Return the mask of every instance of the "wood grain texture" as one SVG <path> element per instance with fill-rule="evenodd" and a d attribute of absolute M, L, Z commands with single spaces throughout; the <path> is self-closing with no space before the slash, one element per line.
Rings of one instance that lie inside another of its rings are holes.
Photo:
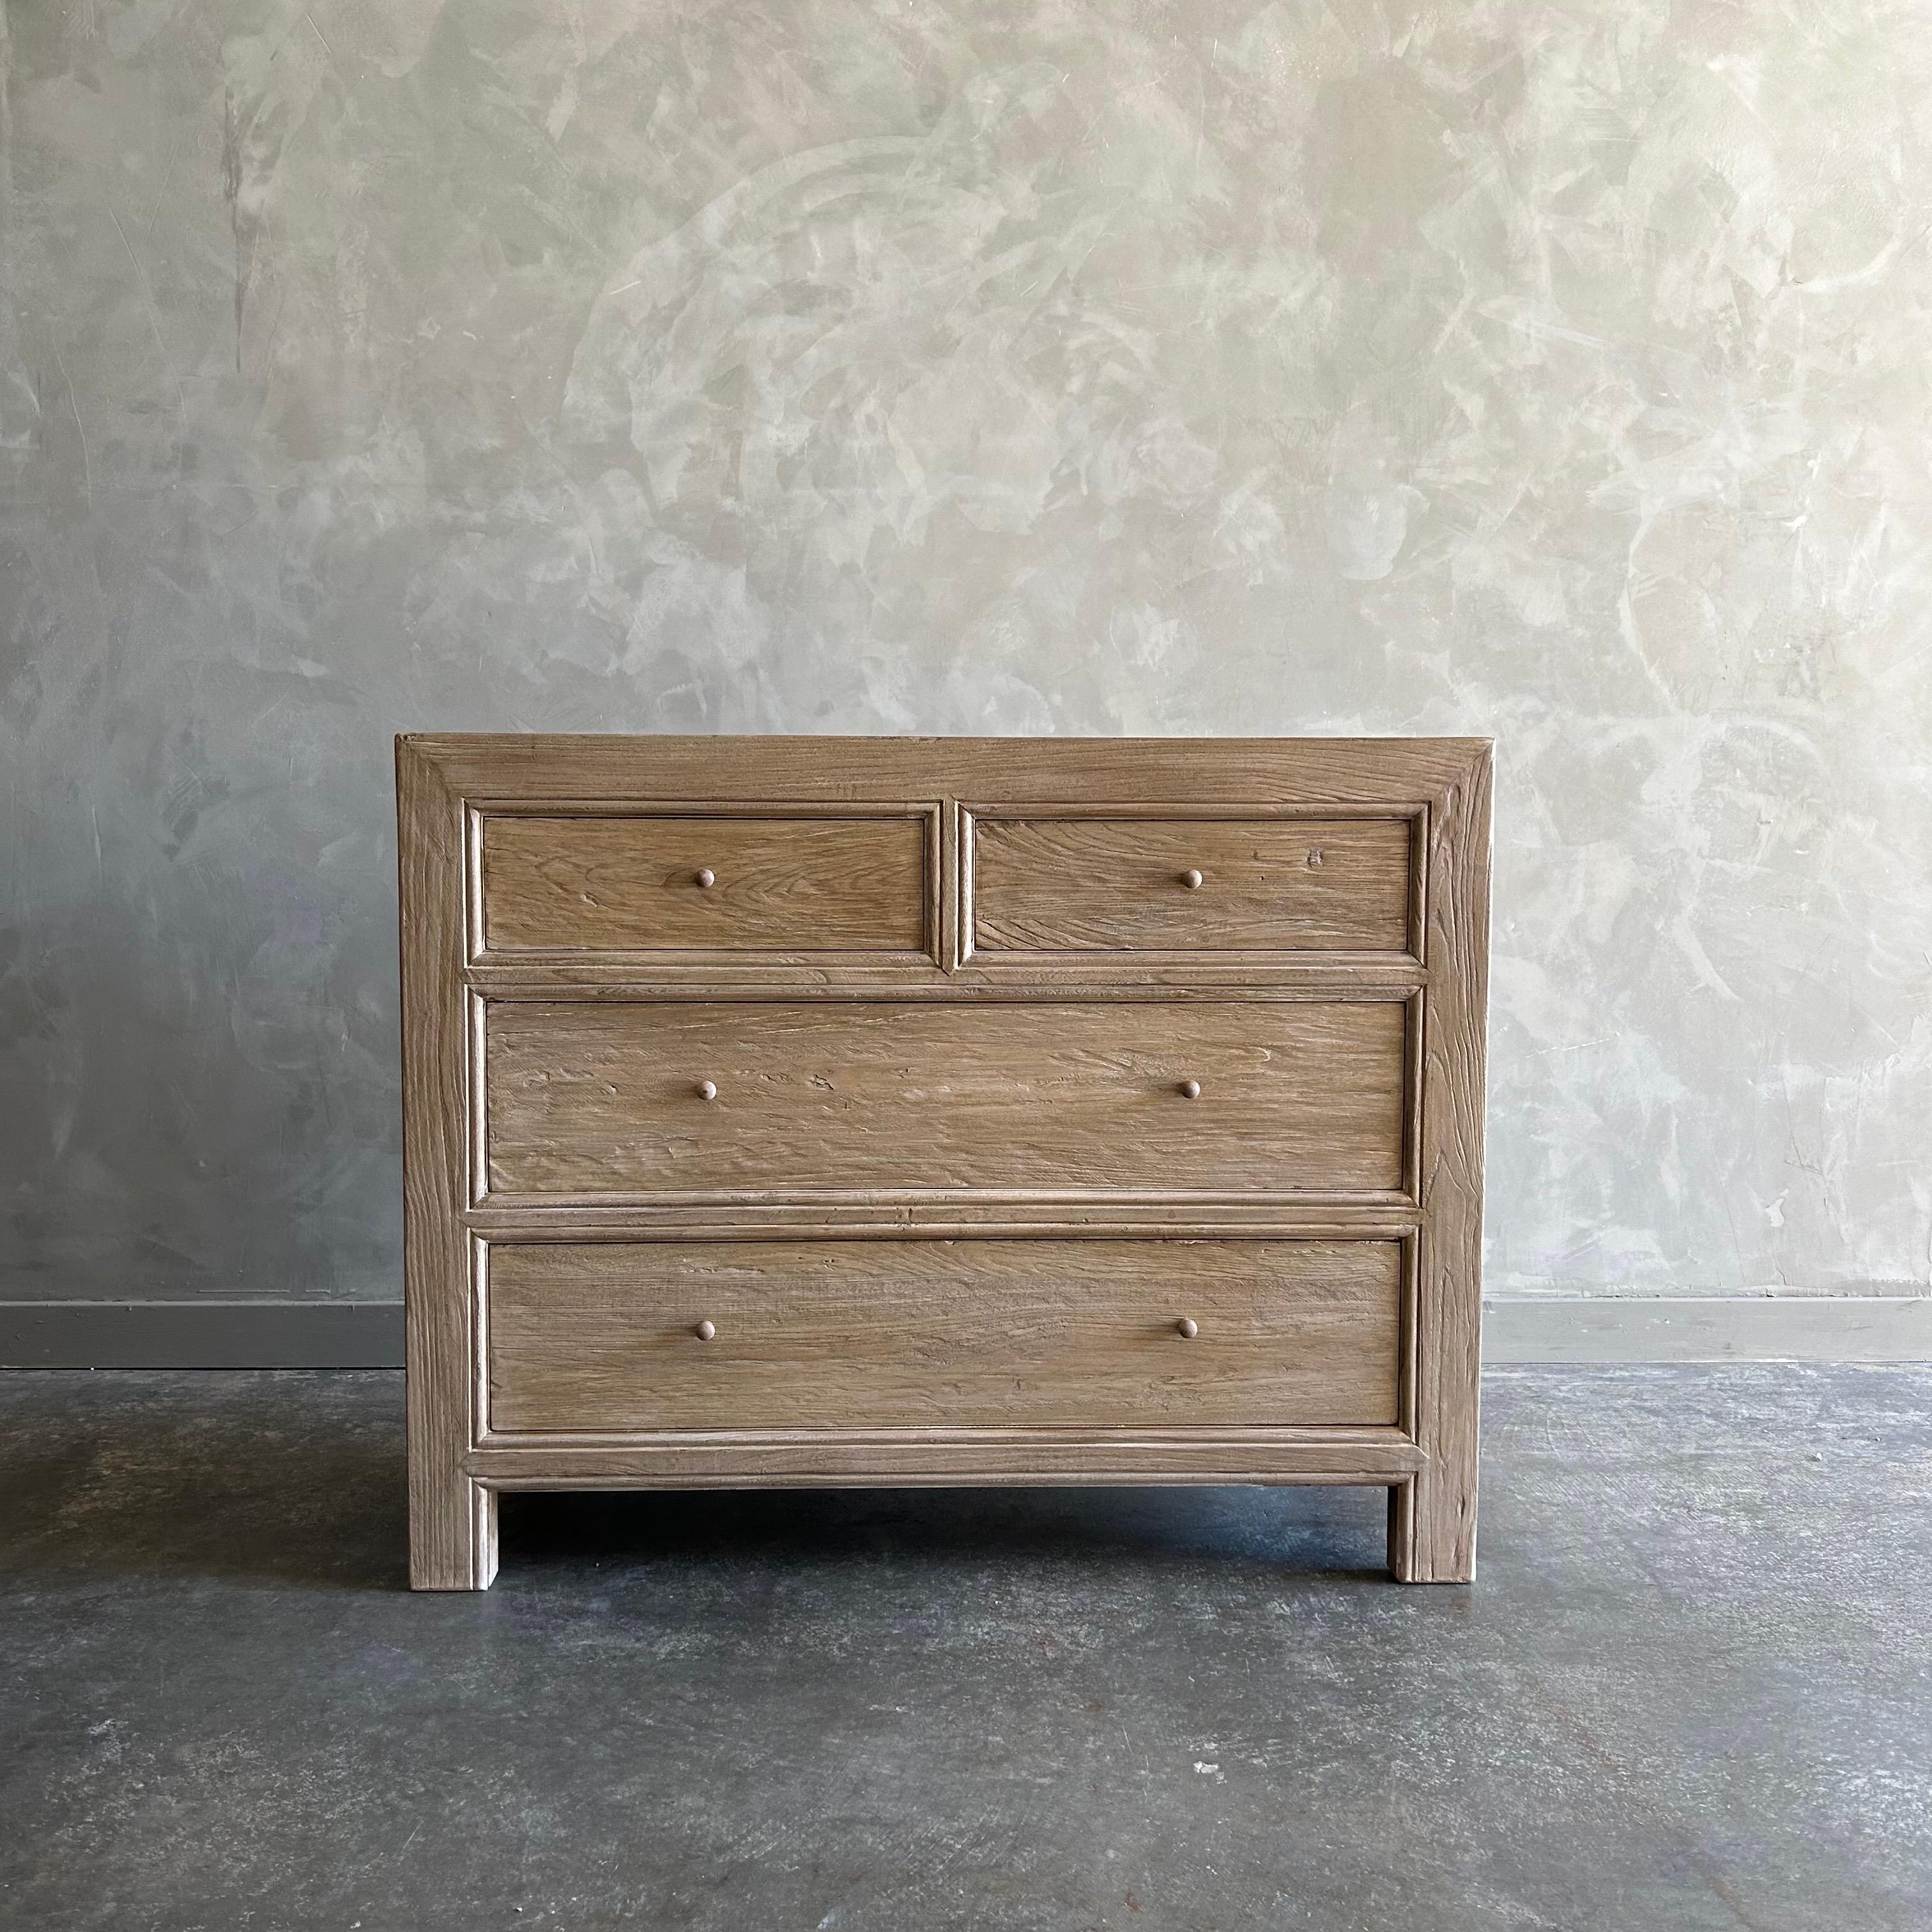
<path fill-rule="evenodd" d="M 790 1234 L 836 1232 L 842 1240 L 892 1239 L 914 1233 L 937 1239 L 1118 1236 L 1124 1238 L 1204 1238 L 1222 1234 L 1312 1239 L 1406 1238 L 1418 1232 L 1419 1216 L 1413 1204 L 1360 1205 L 1348 1203 L 1109 1195 L 1035 1200 L 988 1194 L 949 1194 L 929 1198 L 896 1202 L 883 1212 L 878 1198 L 662 1200 L 592 1205 L 524 1200 L 508 1208 L 485 1204 L 466 1210 L 462 1220 L 480 1239 L 528 1240 L 650 1238 L 781 1238 Z"/>
<path fill-rule="evenodd" d="M 400 739 L 397 750 L 403 1083 L 406 1414 L 411 1583 L 417 1589 L 487 1588 L 496 1566 L 495 1496 L 466 1473 L 462 1460 L 476 1432 L 472 1394 L 476 1354 L 468 1234 L 460 1218 L 469 1193 L 464 1003 L 469 997 L 459 976 L 464 938 L 462 802 L 446 788 L 437 767 Z"/>
<path fill-rule="evenodd" d="M 637 995 L 704 994 L 721 999 L 874 994 L 910 1000 L 992 999 L 1144 988 L 1176 998 L 1280 989 L 1388 996 L 1425 986 L 1427 976 L 1414 956 L 1285 950 L 1181 953 L 1092 950 L 1052 952 L 978 951 L 946 968 L 926 954 L 495 952 L 479 954 L 464 970 L 464 982 L 485 998 L 620 998 Z"/>
<path fill-rule="evenodd" d="M 1407 1486 L 1421 1463 L 1416 1445 L 1396 1429 L 1327 1426 L 1313 1428 L 1180 1429 L 975 1429 L 884 1431 L 732 1431 L 706 1437 L 685 1431 L 608 1442 L 536 1437 L 491 1438 L 464 1457 L 464 1468 L 493 1489 L 685 1488 L 785 1486 L 1170 1484 L 1328 1484 Z"/>
<path fill-rule="evenodd" d="M 1214 802 L 1320 807 L 1336 804 L 1412 806 L 1460 784 L 1472 758 L 1487 754 L 1487 740 L 1472 739 L 908 738 L 825 736 L 421 734 L 407 740 L 415 753 L 436 765 L 450 790 L 476 802 L 502 800 L 815 801 L 957 800 L 983 806 L 1096 801 L 1145 806 Z"/>
<path fill-rule="evenodd" d="M 1024 1006 L 937 1003 L 496 1003 L 488 1012 L 489 1183 L 493 1195 L 964 1190 L 1192 1191 L 1221 1195 L 1395 1192 L 1403 1178 L 1406 1008 L 1400 1002 L 1222 1001 L 1188 1004 L 1043 1002 Z M 1198 1082 L 1199 1098 L 1183 1098 L 1182 1082 Z"/>
<path fill-rule="evenodd" d="M 493 956 L 533 951 L 922 952 L 935 914 L 928 903 L 928 843 L 932 814 L 842 818 L 665 814 L 548 815 L 496 812 L 479 814 L 484 944 Z"/>
<path fill-rule="evenodd" d="M 1412 820 L 1402 818 L 974 818 L 972 836 L 970 920 L 974 947 L 984 950 L 1096 950 L 1188 952 L 1335 950 L 1405 953 L 1411 934 Z"/>
<path fill-rule="evenodd" d="M 641 1430 L 926 1426 L 1385 1424 L 1396 1422 L 1401 1250 L 1395 1242 L 986 1240 L 502 1245 L 491 1249 L 488 1280 L 489 1428 L 494 1432 L 619 1434 Z"/>
<path fill-rule="evenodd" d="M 1486 743 L 1473 752 L 1431 811 L 1426 957 L 1433 970 L 1425 1015 L 1418 1306 L 1416 1434 L 1426 1460 L 1414 1480 L 1391 1504 L 1390 1566 L 1404 1581 L 1466 1582 L 1473 1576 L 1478 1501 L 1480 1298 L 1492 760 Z"/>
<path fill-rule="evenodd" d="M 926 740 L 464 737 L 409 739 L 398 748 L 403 904 L 412 1580 L 428 1587 L 482 1588 L 495 1567 L 494 1496 L 505 1487 L 838 1483 L 1322 1481 L 1388 1487 L 1391 1568 L 1410 1580 L 1466 1578 L 1474 1550 L 1490 750 L 1484 740 Z M 683 864 L 728 876 L 714 853 L 639 848 L 634 823 L 921 823 L 916 942 L 794 844 L 739 903 L 740 928 L 691 940 L 653 909 Z M 1228 1264 L 1198 1288 L 1192 1340 L 1145 1327 L 1186 1243 L 1207 1255 L 1400 1255 L 1352 1313 L 1300 1294 L 1243 1299 Z M 991 945 L 970 945 L 976 827 L 995 825 L 1012 860 L 1053 874 L 979 898 Z M 743 1297 L 680 1353 L 659 1338 L 664 1305 L 696 1280 Z M 813 1426 L 644 1426 L 640 1416 L 718 1418 L 700 1384 L 682 1377 L 694 1349 L 725 1376 L 726 1414 L 808 1416 Z M 1309 1399 L 1388 1421 L 1264 1422 L 1305 1399 L 1288 1342 L 1334 1356 Z M 1175 936 L 1144 880 L 1164 867 L 1202 873 L 1191 931 Z M 1312 820 L 1324 827 L 1319 885 L 1277 882 L 1271 868 Z M 490 881 L 484 860 L 491 821 L 549 820 Z M 1262 838 L 1174 854 L 1168 826 L 1267 828 Z M 1143 1365 L 1207 1352 L 1249 1324 L 1227 1372 L 1150 1372 Z M 486 1269 L 470 1243 L 509 1269 L 493 1352 Z M 491 1367 L 506 1416 L 543 1428 L 487 1429 Z M 880 1366 L 842 1346 L 870 1318 Z M 484 929 L 486 893 L 506 886 L 512 915 Z M 994 1400 L 1030 1403 L 1025 1422 L 988 1420 Z M 1213 886 L 1232 862 L 1241 889 L 1215 911 Z"/>

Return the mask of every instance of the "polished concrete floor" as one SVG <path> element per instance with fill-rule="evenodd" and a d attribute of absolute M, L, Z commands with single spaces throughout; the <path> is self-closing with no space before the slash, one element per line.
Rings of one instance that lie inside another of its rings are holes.
<path fill-rule="evenodd" d="M 392 1375 L 0 1374 L 0 1926 L 38 1929 L 709 1928 L 727 1932 L 1249 1928 L 1922 1932 L 1932 1927 L 1932 1368 L 1508 1370 L 1489 1378 L 1480 1578 L 1473 1588 L 1401 1588 L 1382 1575 L 1382 1498 L 1364 1492 L 914 1492 L 509 1499 L 501 1580 L 488 1597 L 412 1597 L 404 1589 L 400 1383 Z"/>

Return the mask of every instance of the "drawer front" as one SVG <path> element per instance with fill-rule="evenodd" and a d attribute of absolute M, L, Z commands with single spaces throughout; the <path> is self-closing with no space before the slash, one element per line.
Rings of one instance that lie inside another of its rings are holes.
<path fill-rule="evenodd" d="M 530 815 L 498 812 L 482 816 L 481 841 L 482 930 L 485 951 L 910 952 L 928 945 L 930 816 L 823 818 L 626 815 Z"/>
<path fill-rule="evenodd" d="M 494 1194 L 624 1196 L 979 1189 L 1054 1193 L 1100 1189 L 1214 1195 L 1392 1193 L 1403 1186 L 1408 1008 L 1397 1000 L 1180 1002 L 499 1001 L 485 1007 L 487 1175 Z"/>
<path fill-rule="evenodd" d="M 976 818 L 972 833 L 970 932 L 974 947 L 982 952 L 1089 950 L 1188 952 L 1348 950 L 1405 953 L 1411 949 L 1414 821 L 1406 817 L 1319 819 L 1179 818 Z"/>
<path fill-rule="evenodd" d="M 497 1432 L 619 1434 L 645 1431 L 901 1426 L 1388 1425 L 1397 1421 L 1402 1250 L 1395 1241 L 896 1240 L 502 1244 L 488 1251 L 486 1322 L 490 1424 Z"/>

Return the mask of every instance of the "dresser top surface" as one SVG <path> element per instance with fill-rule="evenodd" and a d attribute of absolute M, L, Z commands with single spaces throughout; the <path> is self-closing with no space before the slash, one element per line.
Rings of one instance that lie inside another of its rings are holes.
<path fill-rule="evenodd" d="M 1480 737 L 1301 737 L 1026 738 L 502 734 L 403 735 L 398 756 L 433 766 L 450 789 L 470 796 L 850 797 L 861 795 L 911 799 L 1113 800 L 1147 804 L 1186 801 L 1419 802 L 1486 778 L 1492 741 Z"/>

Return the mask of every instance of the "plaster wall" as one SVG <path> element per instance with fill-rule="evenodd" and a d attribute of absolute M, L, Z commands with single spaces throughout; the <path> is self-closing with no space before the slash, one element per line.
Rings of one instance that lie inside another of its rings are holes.
<path fill-rule="evenodd" d="M 1446 6 L 1207 0 L 5 0 L 0 104 L 0 1296 L 388 1299 L 399 1292 L 391 735 L 404 729 L 1091 733 L 1492 733 L 1500 741 L 1488 1279 L 1499 1293 L 1925 1292 L 1932 1270 L 1932 12 L 1900 0 L 1472 0 Z"/>

